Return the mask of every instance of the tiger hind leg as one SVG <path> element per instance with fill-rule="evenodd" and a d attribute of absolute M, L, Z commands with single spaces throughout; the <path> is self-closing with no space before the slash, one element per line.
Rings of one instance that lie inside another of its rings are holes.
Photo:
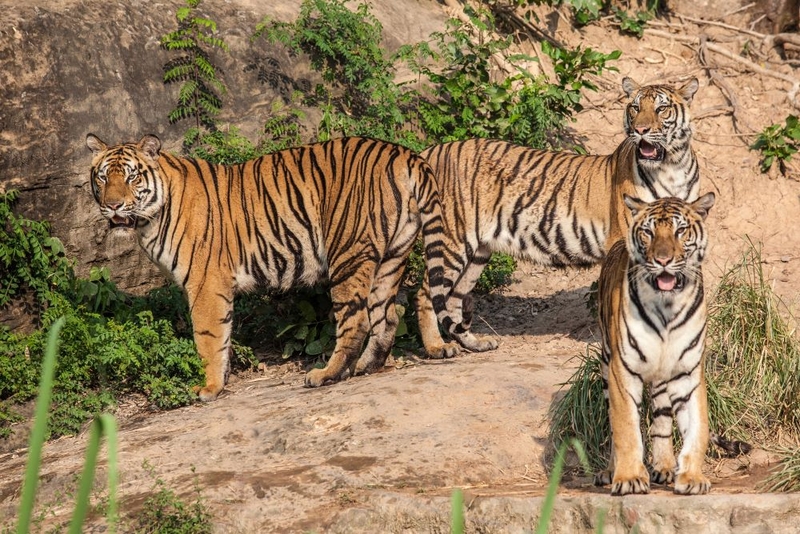
<path fill-rule="evenodd" d="M 344 282 L 332 282 L 331 293 L 334 315 L 337 325 L 337 337 L 334 350 L 325 368 L 316 368 L 308 371 L 305 377 L 305 387 L 318 387 L 330 382 L 334 382 L 348 378 L 361 350 L 369 329 L 368 299 L 376 264 L 374 261 L 363 261 L 356 271 L 347 275 Z"/>
<path fill-rule="evenodd" d="M 371 327 L 370 336 L 366 347 L 356 363 L 354 373 L 359 374 L 375 372 L 384 365 L 393 345 L 399 320 L 396 308 L 396 298 L 403 277 L 406 255 L 385 260 L 378 269 L 369 298 L 369 319 Z"/>
<path fill-rule="evenodd" d="M 650 481 L 657 484 L 668 484 L 673 482 L 675 470 L 677 465 L 673 448 L 672 431 L 673 422 L 672 411 L 672 405 L 667 392 L 667 383 L 661 382 L 656 384 L 651 388 L 652 404 L 652 422 L 650 428 L 650 436 L 652 444 L 652 464 L 650 472 Z"/>
<path fill-rule="evenodd" d="M 417 293 L 415 301 L 420 332 L 426 355 L 430 358 L 439 359 L 452 357 L 461 352 L 461 348 L 459 344 L 455 342 L 445 342 L 439 330 L 439 324 L 433 306 L 430 295 L 427 274 L 421 288 Z"/>
<path fill-rule="evenodd" d="M 460 345 L 472 352 L 483 352 L 496 349 L 499 345 L 498 340 L 491 336 L 481 336 L 473 334 L 470 330 L 473 310 L 470 293 L 476 284 L 484 268 L 491 258 L 491 251 L 486 247 L 480 246 L 472 257 L 467 263 L 462 275 L 456 283 L 447 304 L 448 313 L 456 324 L 461 323 L 467 332 L 453 334 L 453 338 L 457 340 Z"/>

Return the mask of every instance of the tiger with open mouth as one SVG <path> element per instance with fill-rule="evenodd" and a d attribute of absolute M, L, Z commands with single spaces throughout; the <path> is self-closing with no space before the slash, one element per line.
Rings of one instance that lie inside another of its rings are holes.
<path fill-rule="evenodd" d="M 623 78 L 622 88 L 628 98 L 624 115 L 626 137 L 611 155 L 588 155 L 535 149 L 499 140 L 473 139 L 432 146 L 421 153 L 434 170 L 443 206 L 445 274 L 437 278 L 445 287 L 434 287 L 435 282 L 425 281 L 416 298 L 422 341 L 430 357 L 451 357 L 463 348 L 475 352 L 495 349 L 498 344 L 494 338 L 474 335 L 470 330 L 472 300 L 470 293 L 493 252 L 502 252 L 542 265 L 557 266 L 589 266 L 601 262 L 612 244 L 624 236 L 632 217 L 623 202 L 623 193 L 648 201 L 663 197 L 675 197 L 688 201 L 696 200 L 699 189 L 699 167 L 691 145 L 692 133 L 688 108 L 700 84 L 694 77 L 680 86 L 662 84 L 641 86 L 630 78 Z M 456 342 L 445 343 L 439 330 L 439 323 Z"/>

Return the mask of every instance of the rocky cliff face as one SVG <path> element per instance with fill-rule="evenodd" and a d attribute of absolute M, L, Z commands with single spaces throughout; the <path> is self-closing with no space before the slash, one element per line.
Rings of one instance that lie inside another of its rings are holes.
<path fill-rule="evenodd" d="M 136 245 L 131 234 L 110 232 L 91 196 L 88 184 L 90 153 L 85 144 L 85 135 L 91 131 L 109 143 L 137 140 L 145 133 L 158 134 L 167 150 L 178 151 L 187 122 L 170 125 L 166 117 L 176 102 L 177 85 L 166 86 L 161 82 L 164 63 L 175 56 L 159 47 L 159 37 L 177 28 L 175 12 L 184 2 L 154 2 L 135 0 L 48 0 L 31 3 L 14 0 L 4 3 L 4 23 L 0 35 L 0 190 L 19 189 L 22 193 L 16 209 L 28 217 L 52 221 L 53 232 L 65 243 L 69 256 L 78 260 L 78 273 L 85 273 L 92 264 L 109 265 L 114 279 L 122 289 L 136 292 L 163 283 L 163 278 Z M 216 57 L 227 87 L 220 123 L 233 125 L 255 142 L 278 92 L 258 80 L 259 65 L 277 64 L 284 74 L 296 78 L 314 78 L 303 58 L 293 58 L 262 40 L 250 41 L 257 22 L 267 15 L 283 20 L 294 20 L 299 10 L 300 0 L 274 2 L 205 0 L 198 12 L 216 21 L 221 35 L 231 50 Z M 444 15 L 434 3 L 409 1 L 419 18 L 419 10 L 431 10 L 427 27 L 403 23 L 410 6 L 406 5 L 377 6 L 373 12 L 382 22 L 387 47 L 421 39 L 443 26 Z"/>

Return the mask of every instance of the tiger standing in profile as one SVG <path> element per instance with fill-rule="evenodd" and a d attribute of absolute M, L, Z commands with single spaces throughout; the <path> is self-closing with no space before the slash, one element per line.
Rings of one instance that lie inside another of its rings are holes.
<path fill-rule="evenodd" d="M 198 396 L 206 402 L 216 398 L 225 384 L 229 366 L 234 294 L 261 285 L 283 289 L 329 280 L 337 331 L 336 346 L 325 368 L 308 371 L 305 384 L 312 387 L 382 367 L 392 345 L 398 323 L 395 302 L 406 260 L 421 227 L 426 243 L 426 261 L 434 270 L 433 279 L 441 275 L 441 208 L 433 175 L 426 161 L 403 147 L 371 139 L 344 138 L 281 151 L 237 165 L 224 166 L 161 152 L 161 141 L 154 135 L 145 135 L 139 142 L 108 146 L 92 133 L 85 139 L 93 154 L 90 177 L 92 192 L 109 224 L 133 229 L 144 251 L 183 288 L 189 304 L 197 349 L 204 362 L 206 381 Z M 370 336 L 362 355 L 363 343 Z"/>
<path fill-rule="evenodd" d="M 421 153 L 434 169 L 444 210 L 445 261 L 442 289 L 426 279 L 416 299 L 423 344 L 430 357 L 449 357 L 461 351 L 459 345 L 471 351 L 485 351 L 498 347 L 495 338 L 476 336 L 469 331 L 472 305 L 470 293 L 493 252 L 503 252 L 544 265 L 559 266 L 588 266 L 600 262 L 613 243 L 623 236 L 630 223 L 630 214 L 623 204 L 622 195 L 627 194 L 648 200 L 668 196 L 696 200 L 699 189 L 699 167 L 690 143 L 692 134 L 688 107 L 699 85 L 695 78 L 676 88 L 668 85 L 640 86 L 629 78 L 623 78 L 622 87 L 629 99 L 624 114 L 625 139 L 611 155 L 584 155 L 533 149 L 498 140 L 475 139 L 448 143 L 429 148 Z M 438 322 L 458 343 L 445 343 L 439 331 Z"/>
<path fill-rule="evenodd" d="M 690 204 L 673 197 L 659 199 L 649 204 L 625 194 L 624 201 L 633 218 L 627 237 L 613 245 L 601 268 L 598 293 L 598 311 L 602 342 L 602 366 L 604 393 L 608 400 L 612 437 L 612 457 L 609 470 L 597 475 L 596 484 L 612 484 L 611 494 L 649 493 L 650 481 L 661 484 L 674 482 L 674 492 L 680 494 L 704 494 L 710 490 L 710 483 L 701 470 L 709 440 L 709 428 L 704 363 L 704 346 L 707 318 L 701 263 L 705 256 L 707 241 L 704 220 L 715 202 L 714 193 L 707 193 Z M 646 384 L 650 385 L 652 412 L 650 435 L 652 442 L 652 468 L 649 474 L 644 464 L 644 450 L 640 424 L 643 390 Z M 684 442 L 676 463 L 672 440 L 673 415 Z"/>

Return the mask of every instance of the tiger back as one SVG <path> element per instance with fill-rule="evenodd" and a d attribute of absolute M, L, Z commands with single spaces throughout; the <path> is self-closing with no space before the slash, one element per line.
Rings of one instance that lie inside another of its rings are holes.
<path fill-rule="evenodd" d="M 648 493 L 651 481 L 661 484 L 674 482 L 674 492 L 681 494 L 700 494 L 709 492 L 710 483 L 701 470 L 709 439 L 709 430 L 703 355 L 707 316 L 701 265 L 706 252 L 707 238 L 704 221 L 715 200 L 714 193 L 707 193 L 691 204 L 670 196 L 648 203 L 625 195 L 624 200 L 633 217 L 628 236 L 614 244 L 602 265 L 598 291 L 598 310 L 602 344 L 602 368 L 604 392 L 608 401 L 612 435 L 612 459 L 608 471 L 598 474 L 597 484 L 612 484 L 611 494 Z M 650 385 L 652 404 L 652 462 L 649 474 L 643 462 L 644 449 L 640 426 L 640 413 L 644 385 Z M 683 440 L 683 446 L 676 461 L 672 440 L 673 415 Z"/>
<path fill-rule="evenodd" d="M 86 143 L 93 153 L 90 180 L 93 195 L 111 226 L 132 229 L 145 253 L 184 289 L 190 308 L 197 349 L 205 364 L 206 382 L 199 394 L 202 401 L 214 400 L 224 386 L 228 372 L 234 293 L 260 286 L 286 288 L 329 280 L 337 331 L 336 345 L 326 367 L 309 371 L 304 381 L 310 388 L 382 367 L 392 345 L 398 320 L 394 304 L 407 258 L 421 227 L 426 241 L 426 261 L 440 274 L 442 257 L 435 234 L 441 232 L 441 211 L 434 177 L 426 161 L 401 146 L 365 138 L 344 138 L 281 151 L 237 165 L 224 166 L 162 152 L 159 138 L 147 134 L 139 142 L 109 146 L 90 133 Z"/>
<path fill-rule="evenodd" d="M 688 107 L 698 87 L 698 81 L 693 79 L 681 86 L 653 85 L 640 86 L 628 77 L 621 85 L 628 97 L 624 118 L 626 137 L 611 155 L 584 155 L 533 149 L 498 140 L 474 139 L 437 145 L 420 153 L 434 168 L 443 206 L 445 270 L 441 286 L 426 280 L 416 299 L 423 343 L 430 357 L 450 357 L 463 347 L 470 351 L 484 351 L 498 347 L 494 338 L 476 336 L 470 332 L 471 302 L 469 295 L 493 252 L 502 252 L 543 265 L 561 266 L 588 266 L 600 262 L 613 243 L 623 236 L 630 223 L 630 213 L 622 203 L 622 195 L 627 194 L 648 200 L 670 195 L 690 201 L 697 197 L 699 182 L 698 164 L 690 143 L 691 127 Z M 445 343 L 439 331 L 438 323 L 458 342 Z"/>

